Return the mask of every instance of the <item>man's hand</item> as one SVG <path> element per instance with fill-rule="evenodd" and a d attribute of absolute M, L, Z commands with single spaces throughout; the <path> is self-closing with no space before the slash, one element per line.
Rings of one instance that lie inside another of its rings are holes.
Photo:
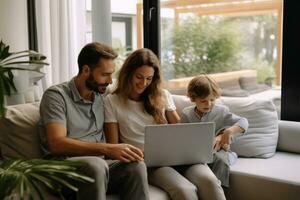
<path fill-rule="evenodd" d="M 114 159 L 116 159 L 127 163 L 135 161 L 141 161 L 145 160 L 142 158 L 144 157 L 143 153 L 140 149 L 129 144 L 107 144 L 109 145 L 107 149 L 106 155 L 111 158 Z"/>
<path fill-rule="evenodd" d="M 231 135 L 230 130 L 229 132 L 226 128 L 224 131 L 217 136 L 215 137 L 214 146 L 214 150 L 219 151 L 221 148 L 225 150 L 226 151 L 228 151 L 230 147 L 230 139 Z"/>

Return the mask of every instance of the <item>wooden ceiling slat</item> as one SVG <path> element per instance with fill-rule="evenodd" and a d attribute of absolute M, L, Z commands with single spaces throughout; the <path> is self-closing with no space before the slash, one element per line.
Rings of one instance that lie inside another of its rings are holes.
<path fill-rule="evenodd" d="M 263 13 L 277 11 L 282 9 L 282 3 L 280 2 L 275 3 L 273 2 L 253 2 L 249 3 L 241 4 L 223 5 L 207 7 L 194 7 L 190 8 L 176 9 L 176 12 L 181 13 L 196 13 L 200 15 L 215 15 L 232 14 L 243 13 L 245 14 L 246 12 L 251 13 Z"/>

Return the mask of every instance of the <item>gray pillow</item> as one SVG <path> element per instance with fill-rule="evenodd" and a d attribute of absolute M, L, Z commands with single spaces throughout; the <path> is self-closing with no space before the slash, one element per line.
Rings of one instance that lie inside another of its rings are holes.
<path fill-rule="evenodd" d="M 234 143 L 231 144 L 232 151 L 236 152 L 239 156 L 248 157 L 268 158 L 275 154 L 278 138 L 278 118 L 275 106 L 270 100 L 254 99 L 249 97 L 243 98 L 222 98 L 222 102 L 229 107 L 230 111 L 236 114 L 244 117 L 248 119 L 249 125 L 248 131 L 245 134 L 237 135 L 234 140 Z"/>
<path fill-rule="evenodd" d="M 246 90 L 250 92 L 251 94 L 261 92 L 266 90 L 271 88 L 270 87 L 264 84 L 259 84 L 258 85 L 256 76 L 243 76 L 239 78 L 240 87 L 244 90 Z"/>
<path fill-rule="evenodd" d="M 221 89 L 221 96 L 236 97 L 245 97 L 249 96 L 249 93 L 247 91 L 240 89 Z"/>
<path fill-rule="evenodd" d="M 243 76 L 239 78 L 239 83 L 241 88 L 247 90 L 251 90 L 256 89 L 257 84 L 257 80 L 256 76 Z"/>
<path fill-rule="evenodd" d="M 221 89 L 221 96 L 238 97 L 244 97 L 249 96 L 249 93 L 241 88 L 238 79 L 231 79 L 229 80 L 221 81 L 217 82 Z"/>
<path fill-rule="evenodd" d="M 241 88 L 239 82 L 239 80 L 237 79 L 229 79 L 231 80 L 227 80 L 219 81 L 218 84 L 221 89 L 233 89 L 240 90 Z"/>
<path fill-rule="evenodd" d="M 24 158 L 28 159 L 33 158 L 37 158 L 41 157 L 40 143 L 38 135 L 38 122 L 40 117 L 39 112 L 39 105 L 34 103 L 32 104 L 22 104 L 8 107 L 5 117 L 0 120 L 0 141 L 1 151 L 2 157 L 6 159 L 15 158 Z"/>

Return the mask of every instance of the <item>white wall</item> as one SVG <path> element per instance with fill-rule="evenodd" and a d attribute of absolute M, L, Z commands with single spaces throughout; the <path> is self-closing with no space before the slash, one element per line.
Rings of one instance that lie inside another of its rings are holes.
<path fill-rule="evenodd" d="M 25 0 L 0 0 L 0 40 L 2 39 L 4 43 L 8 44 L 10 47 L 10 51 L 14 51 L 27 50 L 28 48 L 28 38 L 27 15 L 27 1 Z"/>

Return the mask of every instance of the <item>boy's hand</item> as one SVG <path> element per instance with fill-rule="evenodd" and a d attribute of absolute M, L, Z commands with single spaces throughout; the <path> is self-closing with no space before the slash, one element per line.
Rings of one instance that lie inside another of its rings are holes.
<path fill-rule="evenodd" d="M 223 150 L 228 151 L 230 148 L 230 140 L 231 134 L 229 130 L 227 129 L 225 129 L 225 130 L 221 132 L 218 136 L 215 137 L 214 146 L 214 150 L 219 151 L 221 149 L 225 149 Z"/>

